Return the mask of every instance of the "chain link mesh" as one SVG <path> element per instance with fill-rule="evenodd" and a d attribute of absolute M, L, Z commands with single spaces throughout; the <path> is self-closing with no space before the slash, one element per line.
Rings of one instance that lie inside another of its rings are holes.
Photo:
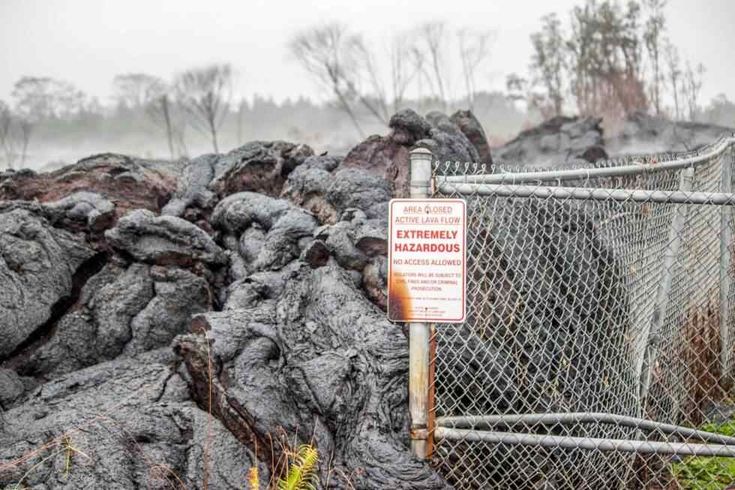
<path fill-rule="evenodd" d="M 706 464 L 732 472 L 735 459 L 612 450 L 595 445 L 598 439 L 653 441 L 668 443 L 703 444 L 664 429 L 590 421 L 583 413 L 616 414 L 686 427 L 711 429 L 710 422 L 721 422 L 730 392 L 734 287 L 727 289 L 732 272 L 730 266 L 731 243 L 721 255 L 721 240 L 732 227 L 729 205 L 659 203 L 609 199 L 542 198 L 441 192 L 438 187 L 433 198 L 464 198 L 467 203 L 467 322 L 434 325 L 434 413 L 438 426 L 451 427 L 447 417 L 497 415 L 491 426 L 463 428 L 505 433 L 566 436 L 592 442 L 592 448 L 472 441 L 468 438 L 436 439 L 432 462 L 456 488 L 544 489 L 689 488 L 690 469 Z M 601 189 L 686 190 L 686 168 L 614 177 L 598 177 L 559 182 L 538 182 L 540 186 L 580 187 Z M 690 191 L 721 192 L 723 168 L 735 164 L 732 146 L 693 167 Z M 467 175 L 514 172 L 522 169 L 457 163 L 434 163 L 435 184 L 448 175 Z M 676 159 L 682 155 L 655 155 L 600 162 L 596 167 L 612 167 L 637 163 L 651 165 Z M 510 420 L 516 414 L 568 414 L 562 423 L 543 423 Z"/>

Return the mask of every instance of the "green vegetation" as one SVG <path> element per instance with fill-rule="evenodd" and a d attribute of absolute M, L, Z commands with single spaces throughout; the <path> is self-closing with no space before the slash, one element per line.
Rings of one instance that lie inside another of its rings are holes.
<path fill-rule="evenodd" d="M 294 455 L 286 478 L 279 481 L 277 486 L 278 490 L 312 490 L 316 488 L 317 480 L 317 475 L 318 451 L 314 446 L 304 444 L 300 446 Z"/>
<path fill-rule="evenodd" d="M 672 470 L 677 482 L 686 490 L 721 490 L 735 484 L 735 458 L 719 457 L 689 457 L 680 462 L 673 465 Z M 702 426 L 702 430 L 729 436 L 735 436 L 735 420 L 730 420 L 721 424 L 710 423 Z"/>

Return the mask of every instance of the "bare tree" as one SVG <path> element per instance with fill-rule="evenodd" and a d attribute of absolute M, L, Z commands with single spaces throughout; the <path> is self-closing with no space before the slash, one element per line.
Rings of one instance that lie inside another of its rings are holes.
<path fill-rule="evenodd" d="M 3 151 L 5 163 L 7 168 L 12 169 L 17 155 L 16 141 L 17 137 L 17 131 L 15 118 L 9 106 L 4 101 L 0 101 L 0 147 Z"/>
<path fill-rule="evenodd" d="M 670 41 L 666 40 L 664 44 L 664 55 L 667 67 L 667 77 L 669 81 L 674 103 L 674 118 L 675 120 L 680 118 L 680 103 L 679 98 L 680 88 L 680 79 L 682 74 L 680 66 L 680 57 L 677 49 Z"/>
<path fill-rule="evenodd" d="M 703 76 L 706 70 L 703 64 L 699 63 L 696 68 L 692 68 L 689 62 L 687 62 L 684 77 L 683 90 L 689 113 L 689 118 L 692 122 L 695 120 L 699 106 L 699 97 L 701 92 Z"/>
<path fill-rule="evenodd" d="M 544 88 L 548 102 L 546 103 L 551 109 L 542 110 L 544 114 L 561 115 L 564 98 L 563 71 L 566 66 L 566 56 L 564 39 L 559 18 L 554 14 L 550 14 L 542 18 L 542 30 L 531 35 L 531 39 L 533 50 L 531 65 L 531 71 L 534 78 L 532 83 L 540 85 Z"/>
<path fill-rule="evenodd" d="M 11 95 L 15 101 L 15 109 L 19 131 L 21 151 L 21 166 L 25 163 L 30 138 L 35 124 L 42 119 L 55 116 L 55 110 L 51 87 L 54 81 L 47 77 L 22 77 L 15 84 Z"/>
<path fill-rule="evenodd" d="M 50 119 L 67 118 L 81 114 L 85 107 L 86 95 L 69 83 L 46 77 L 31 77 L 27 76 L 21 78 L 15 83 L 11 94 L 14 101 L 14 108 L 22 144 L 21 162 L 25 163 L 29 141 L 34 128 L 39 121 Z"/>
<path fill-rule="evenodd" d="M 446 79 L 448 76 L 448 70 L 444 62 L 444 47 L 446 43 L 445 34 L 445 24 L 441 22 L 432 22 L 421 25 L 417 30 L 417 34 L 419 41 L 417 48 L 419 52 L 417 57 L 423 61 L 420 64 L 422 71 L 430 85 L 432 85 L 435 91 L 435 95 L 440 101 L 445 110 L 447 103 Z"/>
<path fill-rule="evenodd" d="M 247 109 L 247 103 L 245 99 L 241 98 L 237 108 L 237 141 L 238 145 L 241 145 L 243 141 L 243 122 L 244 114 Z"/>
<path fill-rule="evenodd" d="M 467 101 L 469 109 L 474 109 L 474 98 L 477 91 L 476 86 L 476 73 L 478 68 L 488 59 L 490 51 L 490 46 L 494 37 L 494 33 L 485 31 L 484 32 L 472 31 L 465 29 L 460 29 L 458 33 L 459 51 L 465 88 L 467 97 Z"/>
<path fill-rule="evenodd" d="M 415 80 L 420 68 L 418 61 L 415 55 L 416 48 L 407 34 L 403 33 L 393 37 L 390 46 L 390 70 L 392 101 L 392 111 L 395 113 L 400 109 L 408 89 L 412 81 Z"/>
<path fill-rule="evenodd" d="M 350 100 L 351 93 L 354 89 L 353 75 L 357 69 L 361 42 L 360 37 L 348 33 L 344 25 L 336 23 L 315 27 L 302 31 L 293 37 L 289 44 L 290 52 L 306 71 L 312 75 L 320 85 L 336 98 L 338 105 L 348 116 L 362 138 L 363 132 Z"/>
<path fill-rule="evenodd" d="M 552 107 L 546 102 L 549 100 L 535 90 L 535 84 L 530 83 L 527 79 L 522 77 L 514 73 L 507 76 L 506 81 L 506 89 L 510 100 L 514 102 L 519 101 L 526 104 L 526 113 L 534 110 L 538 111 L 544 119 L 548 119 L 554 115 Z"/>
<path fill-rule="evenodd" d="M 146 107 L 152 100 L 160 95 L 164 90 L 165 84 L 160 78 L 143 73 L 128 73 L 116 75 L 113 80 L 113 86 L 118 106 L 124 107 L 128 109 L 140 109 Z"/>
<path fill-rule="evenodd" d="M 644 41 L 651 67 L 651 85 L 650 90 L 651 98 L 656 114 L 661 114 L 661 87 L 663 80 L 663 76 L 661 72 L 661 64 L 663 36 L 665 28 L 665 17 L 663 11 L 666 5 L 666 0 L 644 0 L 644 5 L 647 10 L 649 15 L 645 25 L 643 36 Z"/>
<path fill-rule="evenodd" d="M 215 154 L 219 152 L 217 133 L 227 112 L 231 95 L 233 73 L 230 64 L 216 64 L 201 68 L 188 70 L 177 76 L 174 84 L 177 100 L 184 112 L 189 115 L 189 119 L 194 127 L 210 136 Z"/>
<path fill-rule="evenodd" d="M 358 37 L 355 41 L 354 46 L 356 65 L 352 72 L 352 76 L 345 78 L 351 98 L 358 100 L 363 107 L 374 117 L 383 124 L 387 124 L 390 117 L 388 105 L 387 91 L 374 56 L 362 38 Z M 371 89 L 369 93 L 365 93 L 362 89 L 362 83 Z"/>

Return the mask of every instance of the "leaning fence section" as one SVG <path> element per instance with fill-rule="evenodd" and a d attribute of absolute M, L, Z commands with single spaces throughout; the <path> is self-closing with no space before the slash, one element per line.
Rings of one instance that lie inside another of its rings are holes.
<path fill-rule="evenodd" d="M 467 203 L 467 321 L 463 324 L 435 325 L 431 416 L 435 447 L 431 461 L 456 488 L 578 489 L 621 488 L 686 488 L 704 464 L 719 478 L 735 477 L 735 439 L 714 434 L 735 409 L 730 397 L 734 338 L 732 270 L 732 192 L 733 139 L 724 139 L 709 149 L 685 155 L 640 157 L 623 161 L 601 162 L 593 168 L 562 172 L 523 174 L 517 169 L 493 169 L 473 164 L 434 163 L 432 175 L 433 198 L 464 198 Z"/>

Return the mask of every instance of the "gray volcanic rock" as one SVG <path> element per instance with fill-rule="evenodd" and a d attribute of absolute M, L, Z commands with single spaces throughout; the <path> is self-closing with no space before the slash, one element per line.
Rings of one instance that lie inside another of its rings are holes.
<path fill-rule="evenodd" d="M 476 149 L 478 154 L 479 162 L 487 164 L 492 164 L 491 150 L 486 135 L 482 126 L 471 111 L 465 110 L 459 110 L 452 115 L 450 119 L 468 139 Z"/>
<path fill-rule="evenodd" d="M 571 165 L 586 164 L 607 156 L 604 146 L 603 133 L 600 123 L 602 119 L 589 117 L 584 118 L 559 116 L 548 120 L 536 127 L 522 132 L 514 139 L 501 147 L 494 149 L 494 157 L 504 163 L 510 163 L 530 168 L 551 167 L 563 168 Z"/>
<path fill-rule="evenodd" d="M 350 151 L 342 163 L 341 168 L 357 168 L 383 178 L 391 184 L 391 192 L 394 197 L 407 197 L 409 191 L 408 172 L 410 151 L 415 145 L 429 148 L 438 160 L 478 161 L 480 155 L 463 131 L 445 115 L 434 111 L 423 118 L 410 109 L 404 109 L 393 116 L 390 121 L 391 133 L 387 136 L 371 136 Z"/>
<path fill-rule="evenodd" d="M 320 228 L 315 234 L 316 238 L 324 241 L 331 253 L 342 267 L 362 271 L 371 257 L 378 255 L 387 256 L 387 221 L 382 219 L 368 219 L 364 212 L 355 208 L 344 211 L 341 221 L 333 225 L 326 225 Z"/>
<path fill-rule="evenodd" d="M 53 335 L 44 342 L 10 362 L 17 372 L 25 375 L 50 378 L 121 356 L 130 356 L 169 345 L 176 335 L 187 332 L 193 315 L 211 310 L 212 292 L 204 279 L 188 271 L 174 267 L 149 266 L 142 264 L 133 264 L 128 267 L 111 263 L 87 282 L 75 307 L 60 319 Z"/>
<path fill-rule="evenodd" d="M 219 168 L 225 169 L 221 175 L 217 175 L 208 187 L 220 195 L 226 195 L 244 191 L 255 191 L 270 195 L 278 195 L 287 176 L 291 172 L 307 158 L 313 155 L 313 150 L 306 145 L 299 145 L 282 141 L 265 142 L 261 141 L 255 141 L 246 144 L 221 157 L 217 164 Z"/>
<path fill-rule="evenodd" d="M 697 122 L 672 121 L 663 117 L 652 116 L 644 113 L 637 113 L 629 116 L 623 123 L 622 128 L 606 139 L 605 144 L 611 154 L 619 155 L 632 153 L 637 154 L 660 152 L 680 152 L 694 150 L 704 145 L 710 144 L 723 135 L 732 135 L 735 129 Z"/>
<path fill-rule="evenodd" d="M 216 194 L 207 188 L 211 181 L 216 177 L 220 156 L 216 154 L 206 154 L 190 160 L 184 169 L 178 181 L 177 188 L 171 200 L 163 208 L 160 214 L 182 217 L 188 208 L 192 206 L 205 209 L 212 209 L 216 203 Z"/>
<path fill-rule="evenodd" d="M 391 188 L 389 183 L 384 179 L 359 168 L 340 168 L 332 173 L 319 164 L 324 160 L 315 160 L 312 166 L 308 162 L 294 171 L 290 176 L 284 188 L 283 194 L 297 204 L 309 210 L 317 216 L 322 223 L 335 223 L 344 211 L 350 208 L 362 209 L 370 218 L 387 218 L 388 202 L 391 197 Z"/>
<path fill-rule="evenodd" d="M 93 192 L 101 195 L 116 205 L 116 217 L 122 216 L 131 209 L 142 208 L 157 212 L 169 198 L 176 184 L 176 176 L 156 163 L 116 154 L 106 153 L 85 158 L 76 163 L 48 173 L 37 173 L 30 171 L 23 171 L 0 174 L 0 200 L 37 200 L 41 202 L 57 201 L 80 191 Z"/>
<path fill-rule="evenodd" d="M 209 392 L 207 351 L 211 353 L 220 368 L 212 386 L 214 412 L 232 432 L 251 436 L 266 454 L 282 454 L 280 443 L 286 441 L 290 445 L 313 441 L 321 454 L 330 454 L 330 462 L 321 461 L 320 470 L 324 477 L 331 471 L 333 485 L 339 488 L 446 488 L 447 484 L 426 465 L 413 459 L 408 451 L 407 388 L 407 341 L 400 327 L 387 322 L 383 313 L 370 303 L 355 286 L 350 275 L 335 264 L 313 269 L 308 264 L 296 262 L 297 266 L 291 273 L 281 293 L 276 296 L 253 301 L 249 307 L 201 315 L 193 321 L 197 328 L 206 330 L 212 346 L 200 335 L 180 337 L 175 349 L 185 360 L 191 379 L 191 388 L 199 400 Z M 272 440 L 272 434 L 282 435 Z"/>
<path fill-rule="evenodd" d="M 162 265 L 173 264 L 188 266 L 198 262 L 214 265 L 224 265 L 228 260 L 222 250 L 206 232 L 183 219 L 172 216 L 157 216 L 148 210 L 135 210 L 119 220 L 116 227 L 107 231 L 104 235 L 112 246 L 143 262 Z"/>
<path fill-rule="evenodd" d="M 31 488 L 177 488 L 202 488 L 205 476 L 211 489 L 242 489 L 245 472 L 257 461 L 254 454 L 217 420 L 209 418 L 190 399 L 186 384 L 176 370 L 176 362 L 170 352 L 155 351 L 136 359 L 109 362 L 76 372 L 47 383 L 30 394 L 25 402 L 4 412 L 0 424 L 0 487 L 10 488 L 15 485 Z M 261 478 L 268 482 L 268 469 L 260 465 Z"/>
<path fill-rule="evenodd" d="M 65 218 L 65 225 L 68 227 L 77 227 L 80 225 L 92 231 L 100 231 L 107 228 L 113 223 L 115 216 L 115 205 L 110 201 L 99 194 L 92 192 L 80 191 L 72 194 L 57 201 L 46 203 L 48 208 L 62 212 Z"/>
<path fill-rule="evenodd" d="M 225 234 L 224 242 L 232 252 L 236 252 L 246 262 L 249 272 L 279 269 L 297 257 L 312 239 L 312 235 L 318 224 L 316 218 L 308 212 L 286 201 L 250 192 L 241 192 L 227 197 L 218 204 L 212 215 L 211 221 L 213 226 Z"/>
<path fill-rule="evenodd" d="M 82 238 L 61 229 L 53 228 L 45 218 L 27 209 L 11 209 L 0 212 L 0 339 L 0 359 L 8 355 L 31 337 L 37 329 L 52 321 L 59 310 L 63 310 L 64 302 L 72 298 L 76 273 L 96 254 Z"/>
<path fill-rule="evenodd" d="M 478 151 L 473 144 L 456 124 L 446 115 L 437 111 L 431 111 L 426 117 L 431 124 L 432 128 L 429 133 L 429 139 L 418 141 L 416 145 L 425 147 L 431 150 L 435 159 L 441 162 L 449 161 L 470 162 L 478 162 L 480 159 Z"/>

